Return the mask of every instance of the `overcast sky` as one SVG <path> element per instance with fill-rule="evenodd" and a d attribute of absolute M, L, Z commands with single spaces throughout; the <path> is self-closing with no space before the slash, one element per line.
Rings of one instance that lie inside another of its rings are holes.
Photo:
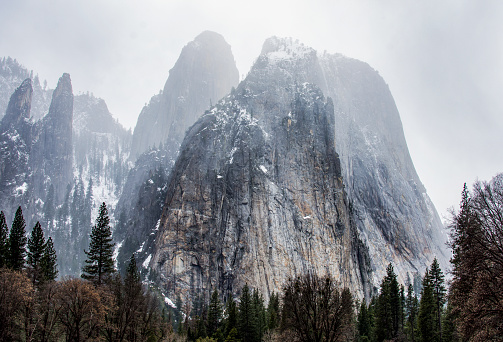
<path fill-rule="evenodd" d="M 63 72 L 70 72 L 75 93 L 89 91 L 106 100 L 110 111 L 124 126 L 133 128 L 144 104 L 162 88 L 183 46 L 205 30 L 220 32 L 232 47 L 240 74 L 245 75 L 260 52 L 263 41 L 272 35 L 296 38 L 321 52 L 339 53 L 367 62 L 382 75 L 390 88 L 400 112 L 409 149 L 419 175 L 441 216 L 447 216 L 448 207 L 458 207 L 463 182 L 471 184 L 477 179 L 488 180 L 503 169 L 503 1 L 425 0 L 368 0 L 254 1 L 182 0 L 178 1 L 96 0 L 43 0 L 0 0 L 0 56 L 11 56 L 29 69 L 33 70 L 53 88 Z"/>

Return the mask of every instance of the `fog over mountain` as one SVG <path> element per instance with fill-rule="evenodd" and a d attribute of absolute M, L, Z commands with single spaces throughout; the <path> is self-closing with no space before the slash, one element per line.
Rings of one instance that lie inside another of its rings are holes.
<path fill-rule="evenodd" d="M 340 53 L 367 62 L 381 74 L 389 85 L 401 114 L 408 145 L 417 170 L 441 214 L 445 215 L 447 207 L 458 205 L 462 182 L 471 183 L 475 178 L 488 179 L 503 168 L 501 159 L 493 157 L 502 141 L 500 132 L 503 126 L 502 109 L 499 91 L 503 86 L 503 24 L 501 20 L 503 5 L 500 1 L 479 2 L 467 0 L 409 2 L 397 1 L 377 2 L 369 0 L 355 1 L 312 1 L 308 3 L 285 1 L 257 1 L 246 3 L 221 0 L 212 2 L 148 1 L 138 4 L 114 0 L 108 1 L 64 2 L 51 0 L 42 2 L 4 2 L 0 16 L 0 29 L 5 33 L 0 43 L 0 55 L 16 57 L 22 64 L 38 73 L 41 80 L 47 79 L 49 88 L 54 89 L 61 74 L 65 72 L 71 73 L 75 93 L 90 91 L 106 100 L 112 114 L 126 127 L 134 128 L 138 114 L 151 96 L 160 91 L 183 46 L 205 29 L 220 32 L 232 47 L 241 77 L 247 74 L 265 39 L 273 35 L 297 38 L 321 52 Z"/>

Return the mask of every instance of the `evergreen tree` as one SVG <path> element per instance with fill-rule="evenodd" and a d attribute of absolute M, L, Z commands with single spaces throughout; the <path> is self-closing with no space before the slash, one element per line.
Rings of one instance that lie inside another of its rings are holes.
<path fill-rule="evenodd" d="M 26 251 L 26 244 L 27 240 L 25 234 L 25 227 L 26 225 L 23 216 L 21 207 L 18 207 L 17 211 L 16 211 L 9 237 L 9 250 L 8 265 L 14 270 L 20 270 L 24 267 Z"/>
<path fill-rule="evenodd" d="M 446 299 L 445 297 L 446 291 L 444 284 L 444 276 L 436 258 L 435 257 L 430 268 L 430 276 L 432 284 L 434 301 L 435 303 L 436 329 L 439 335 L 439 340 L 442 340 L 442 330 L 441 324 L 443 309 Z"/>
<path fill-rule="evenodd" d="M 41 258 L 40 265 L 40 269 L 42 276 L 42 280 L 45 282 L 49 282 L 53 281 L 57 278 L 58 274 L 57 263 L 57 257 L 56 252 L 54 248 L 53 242 L 51 237 L 49 237 L 45 245 L 44 251 Z"/>
<path fill-rule="evenodd" d="M 452 309 L 452 304 L 448 301 L 445 313 L 442 320 L 442 342 L 456 342 L 460 341 L 459 337 L 456 330 L 456 323 L 455 316 Z"/>
<path fill-rule="evenodd" d="M 390 263 L 387 268 L 387 273 L 381 284 L 381 289 L 377 300 L 376 311 L 376 332 L 378 341 L 383 341 L 389 339 L 396 339 L 399 333 L 400 323 L 402 315 L 402 309 L 400 295 L 400 290 L 396 275 L 394 271 L 393 267 Z"/>
<path fill-rule="evenodd" d="M 228 336 L 233 329 L 237 331 L 237 306 L 232 296 L 230 296 L 227 301 L 226 306 L 226 320 L 225 335 Z"/>
<path fill-rule="evenodd" d="M 417 337 L 416 330 L 417 324 L 418 306 L 419 306 L 417 297 L 414 292 L 412 284 L 408 284 L 408 289 L 406 303 L 406 324 L 405 328 L 407 337 L 411 342 L 415 342 Z"/>
<path fill-rule="evenodd" d="M 5 216 L 2 210 L 0 213 L 0 268 L 7 266 L 9 252 L 8 254 L 8 228 L 5 217 Z"/>
<path fill-rule="evenodd" d="M 405 308 L 406 304 L 405 291 L 403 284 L 400 284 L 400 306 L 399 313 L 400 317 L 399 318 L 400 321 L 399 326 L 399 331 L 401 334 L 404 330 L 405 326 Z"/>
<path fill-rule="evenodd" d="M 212 337 L 216 333 L 220 326 L 220 322 L 222 318 L 222 307 L 216 287 L 212 294 L 209 304 L 208 309 L 207 328 L 207 332 L 208 336 Z"/>
<path fill-rule="evenodd" d="M 143 292 L 143 288 L 139 271 L 138 270 L 134 253 L 132 254 L 128 265 L 126 271 L 124 282 L 123 299 L 118 309 L 119 311 L 117 316 L 122 318 L 119 321 L 123 328 L 119 330 L 120 334 L 119 335 L 122 339 L 126 334 L 131 338 L 128 340 L 135 340 L 140 333 L 137 322 L 141 316 L 146 313 L 144 309 L 145 298 Z"/>
<path fill-rule="evenodd" d="M 33 283 L 36 284 L 39 282 L 40 276 L 40 268 L 41 260 L 45 250 L 46 244 L 43 232 L 41 226 L 38 221 L 32 231 L 30 238 L 28 239 L 28 243 L 27 264 L 29 265 L 32 277 Z"/>
<path fill-rule="evenodd" d="M 240 298 L 238 314 L 238 328 L 241 338 L 242 342 L 253 342 L 257 341 L 257 337 L 256 333 L 257 329 L 257 325 L 256 318 L 252 303 L 252 297 L 247 283 L 243 288 Z"/>
<path fill-rule="evenodd" d="M 84 251 L 87 256 L 83 270 L 82 278 L 92 281 L 97 285 L 101 285 L 105 279 L 112 275 L 115 271 L 114 265 L 113 254 L 114 243 L 112 243 L 112 236 L 106 204 L 103 202 L 99 209 L 99 213 L 96 224 L 93 228 L 91 234 L 90 248 L 89 251 Z"/>
<path fill-rule="evenodd" d="M 81 177 L 76 185 L 75 184 L 73 195 L 70 214 L 72 219 L 71 222 L 71 235 L 74 242 L 79 235 L 81 224 L 82 219 L 81 218 L 82 214 L 81 211 L 84 207 L 84 203 L 83 184 Z"/>
<path fill-rule="evenodd" d="M 279 315 L 280 311 L 279 304 L 279 295 L 277 295 L 273 292 L 270 297 L 270 298 L 267 309 L 267 329 L 272 330 L 278 327 L 279 325 Z"/>
<path fill-rule="evenodd" d="M 452 227 L 453 231 L 451 237 L 453 252 L 452 262 L 453 266 L 449 300 L 452 304 L 452 310 L 456 319 L 457 329 L 462 340 L 482 340 L 493 341 L 501 339 L 503 328 L 503 273 L 503 228 L 503 174 L 499 174 L 489 182 L 475 182 L 473 192 L 469 194 L 466 185 L 464 186 L 460 212 L 453 217 Z"/>
<path fill-rule="evenodd" d="M 436 306 L 433 291 L 433 287 L 431 278 L 429 270 L 427 269 L 424 276 L 423 280 L 421 297 L 419 309 L 418 320 L 418 326 L 420 334 L 420 341 L 425 342 L 435 342 L 439 341 L 438 331 L 436 329 L 436 317 L 435 312 Z"/>
<path fill-rule="evenodd" d="M 141 279 L 140 274 L 137 267 L 136 260 L 134 253 L 133 253 L 128 264 L 126 271 L 125 284 L 137 285 L 140 284 L 141 286 Z"/>
<path fill-rule="evenodd" d="M 252 297 L 252 301 L 253 311 L 255 316 L 254 320 L 256 323 L 256 335 L 257 341 L 262 341 L 265 332 L 267 327 L 266 312 L 264 304 L 264 300 L 262 294 L 258 291 L 254 289 Z"/>
<path fill-rule="evenodd" d="M 371 329 L 372 325 L 371 318 L 365 299 L 361 303 L 357 321 L 357 326 L 359 338 L 358 340 L 362 342 L 366 342 L 370 341 L 371 335 Z"/>

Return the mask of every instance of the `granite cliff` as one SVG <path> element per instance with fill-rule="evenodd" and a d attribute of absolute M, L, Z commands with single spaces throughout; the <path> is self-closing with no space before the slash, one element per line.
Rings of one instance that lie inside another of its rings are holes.
<path fill-rule="evenodd" d="M 360 296 L 368 297 L 376 289 L 388 263 L 393 263 L 405 282 L 419 272 L 436 256 L 444 267 L 448 262 L 442 224 L 415 170 L 408 151 L 398 111 L 388 87 L 379 74 L 365 63 L 339 55 L 320 54 L 297 41 L 273 37 L 265 41 L 262 52 L 246 78 L 231 94 L 220 101 L 189 129 L 169 179 L 161 218 L 151 230 L 152 237 L 139 251 L 144 253 L 143 265 L 157 280 L 169 297 L 181 292 L 185 299 L 208 295 L 212 288 L 217 288 L 227 295 L 236 295 L 245 283 L 267 294 L 280 290 L 286 278 L 305 272 L 329 273 Z"/>
<path fill-rule="evenodd" d="M 128 174 L 125 186 L 118 203 L 115 215 L 117 222 L 114 238 L 118 241 L 121 247 L 118 257 L 118 264 L 121 268 L 129 259 L 132 252 L 137 252 L 140 259 L 146 258 L 146 251 L 138 251 L 139 247 L 144 245 L 146 240 L 152 239 L 152 231 L 158 222 L 165 199 L 167 178 L 174 164 L 187 129 L 203 114 L 205 109 L 225 95 L 238 83 L 238 73 L 230 47 L 221 35 L 207 30 L 199 35 L 182 49 L 180 56 L 170 72 L 163 91 L 159 94 L 152 97 L 148 105 L 144 107 L 138 118 L 133 137 L 131 159 L 135 161 L 135 165 Z"/>
<path fill-rule="evenodd" d="M 227 97 L 223 99 L 191 127 L 186 136 L 168 184 L 166 201 L 153 244 L 153 253 L 147 260 L 168 295 L 181 294 L 185 299 L 207 294 L 216 286 L 225 296 L 237 294 L 246 283 L 268 296 L 274 291 L 278 292 L 287 278 L 307 272 L 330 273 L 343 284 L 368 297 L 372 290 L 368 282 L 371 273 L 367 250 L 360 240 L 343 184 L 342 175 L 334 137 L 334 107 L 331 100 L 325 98 L 319 87 L 306 81 L 317 67 L 317 56 L 315 50 L 296 44 L 291 51 L 272 50 L 259 57 L 246 79 Z"/>

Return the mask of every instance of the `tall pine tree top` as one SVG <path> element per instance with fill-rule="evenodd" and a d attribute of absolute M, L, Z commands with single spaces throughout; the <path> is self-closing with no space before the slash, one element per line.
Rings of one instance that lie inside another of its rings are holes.
<path fill-rule="evenodd" d="M 57 265 L 57 258 L 52 239 L 53 238 L 49 237 L 45 245 L 44 251 L 41 260 L 40 265 L 42 277 L 42 282 L 48 282 L 53 281 L 57 278 L 58 274 Z"/>
<path fill-rule="evenodd" d="M 6 221 L 5 216 L 3 212 L 4 211 L 0 212 L 0 268 L 5 266 L 7 265 L 8 251 L 8 227 L 6 223 Z"/>
<path fill-rule="evenodd" d="M 8 263 L 11 268 L 15 270 L 20 270 L 24 267 L 26 251 L 26 244 L 27 240 L 25 234 L 25 226 L 26 226 L 21 207 L 18 207 L 13 221 L 12 226 L 9 237 L 9 252 Z"/>
<path fill-rule="evenodd" d="M 40 271 L 40 266 L 41 261 L 46 245 L 45 240 L 41 226 L 38 221 L 32 231 L 30 238 L 28 240 L 28 244 L 27 263 L 30 270 L 31 276 L 34 284 L 38 284 L 41 276 Z"/>
<path fill-rule="evenodd" d="M 28 240 L 28 244 L 27 263 L 34 269 L 39 267 L 40 261 L 44 251 L 45 247 L 45 240 L 41 226 L 38 221 L 32 231 L 31 236 Z"/>
<path fill-rule="evenodd" d="M 105 202 L 103 202 L 99 209 L 99 213 L 96 224 L 92 229 L 90 240 L 89 251 L 84 251 L 87 256 L 83 270 L 82 278 L 92 281 L 97 285 L 102 284 L 105 279 L 115 272 L 113 254 L 114 243 L 112 243 L 112 235 L 108 213 Z"/>

